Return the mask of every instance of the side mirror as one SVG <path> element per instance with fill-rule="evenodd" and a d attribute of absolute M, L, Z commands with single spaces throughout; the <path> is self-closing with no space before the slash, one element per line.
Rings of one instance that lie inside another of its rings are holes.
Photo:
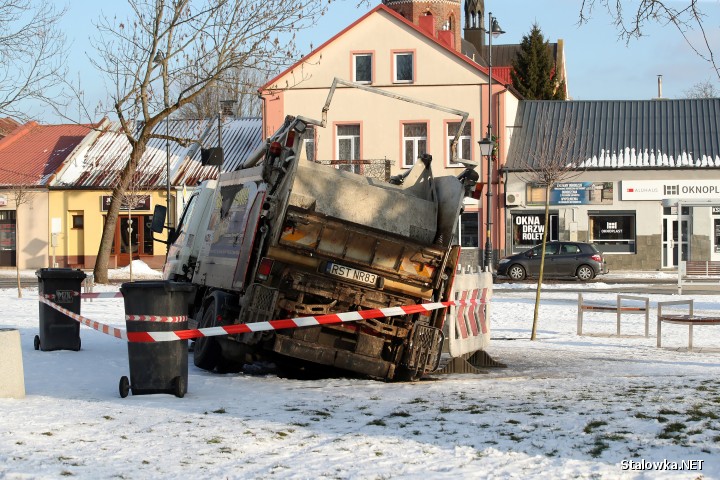
<path fill-rule="evenodd" d="M 152 219 L 151 230 L 156 233 L 160 233 L 163 231 L 167 212 L 167 207 L 162 205 L 155 205 Z"/>
<path fill-rule="evenodd" d="M 531 250 L 527 252 L 526 256 L 531 258 L 531 257 L 535 256 L 534 252 Z"/>

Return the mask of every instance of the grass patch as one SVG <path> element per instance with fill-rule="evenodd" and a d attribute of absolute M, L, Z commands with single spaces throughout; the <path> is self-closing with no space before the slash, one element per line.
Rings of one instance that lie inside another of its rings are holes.
<path fill-rule="evenodd" d="M 387 425 L 385 421 L 382 419 L 375 419 L 367 423 L 367 425 L 378 426 L 385 426 Z"/>
<path fill-rule="evenodd" d="M 210 439 L 205 443 L 212 444 L 217 444 L 222 443 L 222 438 L 220 437 L 214 437 Z"/>
<path fill-rule="evenodd" d="M 428 400 L 418 397 L 407 403 L 412 404 L 421 404 L 428 403 Z"/>
<path fill-rule="evenodd" d="M 55 435 L 53 433 L 48 431 L 49 432 L 45 432 L 41 433 L 42 435 L 47 436 L 51 436 Z"/>
<path fill-rule="evenodd" d="M 212 411 L 212 413 L 219 414 L 223 414 L 227 413 L 225 409 L 222 407 L 216 410 Z"/>
<path fill-rule="evenodd" d="M 101 418 L 104 418 L 106 420 L 111 421 L 109 420 L 114 420 L 113 416 L 105 415 Z"/>
<path fill-rule="evenodd" d="M 401 411 L 396 411 L 389 414 L 390 417 L 410 417 L 411 415 L 409 412 L 400 410 Z"/>
<path fill-rule="evenodd" d="M 607 422 L 599 420 L 589 422 L 584 428 L 583 431 L 588 434 L 592 433 L 596 428 L 607 425 Z"/>
<path fill-rule="evenodd" d="M 609 448 L 609 444 L 599 437 L 596 437 L 594 445 L 588 452 L 592 457 L 596 458 L 600 456 L 603 452 Z"/>
<path fill-rule="evenodd" d="M 507 420 L 506 423 L 516 425 L 521 423 L 520 421 L 513 419 L 509 419 L 511 420 Z"/>
<path fill-rule="evenodd" d="M 668 409 L 663 408 L 658 411 L 658 414 L 663 415 L 677 415 L 681 413 L 679 412 L 674 410 Z"/>
<path fill-rule="evenodd" d="M 454 409 L 453 408 L 445 407 L 440 407 L 439 410 L 440 413 L 449 413 L 454 411 Z"/>
<path fill-rule="evenodd" d="M 60 475 L 65 476 L 74 476 L 74 474 L 72 472 L 64 470 L 64 471 L 61 472 Z"/>
<path fill-rule="evenodd" d="M 325 417 L 325 418 L 333 416 L 331 414 L 331 413 L 324 411 L 317 410 L 307 413 L 310 415 L 312 415 L 320 417 Z"/>
<path fill-rule="evenodd" d="M 666 427 L 662 430 L 665 432 L 670 433 L 677 433 L 681 432 L 686 429 L 686 425 L 682 423 L 678 422 L 674 422 L 664 426 Z"/>

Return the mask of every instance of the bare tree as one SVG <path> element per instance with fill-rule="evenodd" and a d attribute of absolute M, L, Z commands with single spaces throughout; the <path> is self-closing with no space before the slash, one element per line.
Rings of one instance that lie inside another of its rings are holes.
<path fill-rule="evenodd" d="M 16 210 L 15 231 L 15 257 L 18 298 L 22 298 L 22 294 L 20 274 L 20 248 L 21 244 L 20 233 L 20 207 L 31 202 L 36 192 L 32 191 L 29 187 L 22 185 L 16 185 L 11 188 Z"/>
<path fill-rule="evenodd" d="M 24 100 L 34 99 L 51 105 L 59 101 L 59 97 L 52 97 L 51 92 L 64 83 L 66 69 L 64 65 L 65 37 L 58 28 L 58 22 L 66 11 L 57 9 L 54 2 L 47 0 L 34 1 L 30 0 L 0 0 L 0 115 L 13 116 L 24 120 L 28 117 L 18 104 Z"/>
<path fill-rule="evenodd" d="M 549 218 L 550 192 L 558 184 L 576 177 L 582 174 L 584 170 L 573 157 L 576 135 L 572 120 L 569 115 L 561 119 L 556 117 L 550 111 L 544 111 L 538 117 L 534 128 L 535 146 L 531 149 L 522 173 L 518 175 L 523 181 L 543 187 L 545 191 L 544 214 L 544 226 L 542 234 L 542 242 L 540 268 L 537 284 L 531 339 L 536 340 L 541 288 L 544 272 L 544 266 Z"/>
<path fill-rule="evenodd" d="M 706 17 L 699 5 L 702 0 L 640 0 L 636 2 L 631 2 L 627 0 L 583 0 L 580 9 L 579 20 L 580 24 L 586 23 L 592 15 L 593 10 L 599 5 L 604 8 L 611 17 L 619 32 L 620 37 L 628 43 L 631 39 L 641 37 L 646 26 L 651 23 L 673 26 L 683 37 L 692 50 L 710 65 L 720 79 L 720 65 L 715 54 L 716 44 L 712 45 L 704 24 Z M 692 30 L 700 33 L 700 41 L 696 42 L 690 39 L 689 34 Z"/>
<path fill-rule="evenodd" d="M 708 80 L 701 82 L 697 83 L 689 89 L 685 91 L 685 97 L 691 99 L 714 98 L 720 97 L 720 92 L 710 80 Z"/>
<path fill-rule="evenodd" d="M 169 116 L 194 101 L 233 71 L 256 72 L 261 75 L 276 70 L 297 56 L 294 35 L 297 30 L 311 27 L 316 17 L 326 11 L 327 3 L 314 0 L 128 0 L 134 16 L 124 21 L 103 17 L 97 23 L 98 35 L 95 44 L 100 59 L 93 62 L 109 79 L 116 89 L 112 94 L 113 109 L 131 146 L 130 157 L 113 192 L 103 231 L 94 272 L 97 282 L 107 283 L 107 267 L 122 195 L 127 188 L 150 139 L 154 137 L 175 141 L 179 139 L 153 132 L 156 126 Z M 176 89 L 180 80 L 195 77 L 195 81 Z"/>
<path fill-rule="evenodd" d="M 266 76 L 261 76 L 257 70 L 241 71 L 233 70 L 217 81 L 216 88 L 206 90 L 192 102 L 184 106 L 178 113 L 180 117 L 191 119 L 208 118 L 216 116 L 220 110 L 221 103 L 229 100 L 235 102 L 232 107 L 232 114 L 243 117 L 259 117 L 261 113 L 261 102 L 256 90 L 265 82 Z M 193 77 L 180 82 L 184 86 L 194 83 L 197 79 Z"/>

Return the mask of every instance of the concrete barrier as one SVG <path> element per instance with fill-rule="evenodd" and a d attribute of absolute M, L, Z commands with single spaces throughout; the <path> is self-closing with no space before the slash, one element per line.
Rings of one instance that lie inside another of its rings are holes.
<path fill-rule="evenodd" d="M 24 398 L 25 394 L 24 373 L 22 359 L 22 355 L 19 330 L 10 328 L 0 328 L 0 356 L 2 356 L 2 362 L 0 362 L 0 398 Z"/>

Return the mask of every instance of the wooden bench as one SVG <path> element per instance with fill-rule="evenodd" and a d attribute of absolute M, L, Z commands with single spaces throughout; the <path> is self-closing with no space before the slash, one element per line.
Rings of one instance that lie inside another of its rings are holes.
<path fill-rule="evenodd" d="M 630 314 L 645 314 L 645 336 L 649 337 L 649 298 L 629 295 L 617 295 L 617 304 L 600 304 L 584 303 L 582 293 L 578 293 L 578 300 L 577 334 L 582 336 L 583 326 L 583 312 L 588 311 L 613 312 L 616 313 L 617 323 L 616 333 L 619 337 L 621 333 L 621 317 L 623 313 Z M 645 305 L 628 305 L 623 302 L 641 302 Z"/>
<path fill-rule="evenodd" d="M 661 348 L 661 331 L 663 322 L 674 324 L 688 325 L 689 329 L 688 351 L 693 351 L 693 327 L 696 325 L 720 325 L 720 315 L 708 316 L 694 314 L 694 307 L 693 300 L 678 300 L 680 301 L 658 302 L 657 325 L 657 347 Z M 681 305 L 687 307 L 687 314 L 671 314 L 663 313 L 663 308 Z"/>
<path fill-rule="evenodd" d="M 693 260 L 695 261 L 681 261 L 678 268 L 678 294 L 682 294 L 682 288 L 684 283 L 689 283 L 703 285 L 715 285 L 720 284 L 720 261 L 701 260 L 703 261 Z"/>

